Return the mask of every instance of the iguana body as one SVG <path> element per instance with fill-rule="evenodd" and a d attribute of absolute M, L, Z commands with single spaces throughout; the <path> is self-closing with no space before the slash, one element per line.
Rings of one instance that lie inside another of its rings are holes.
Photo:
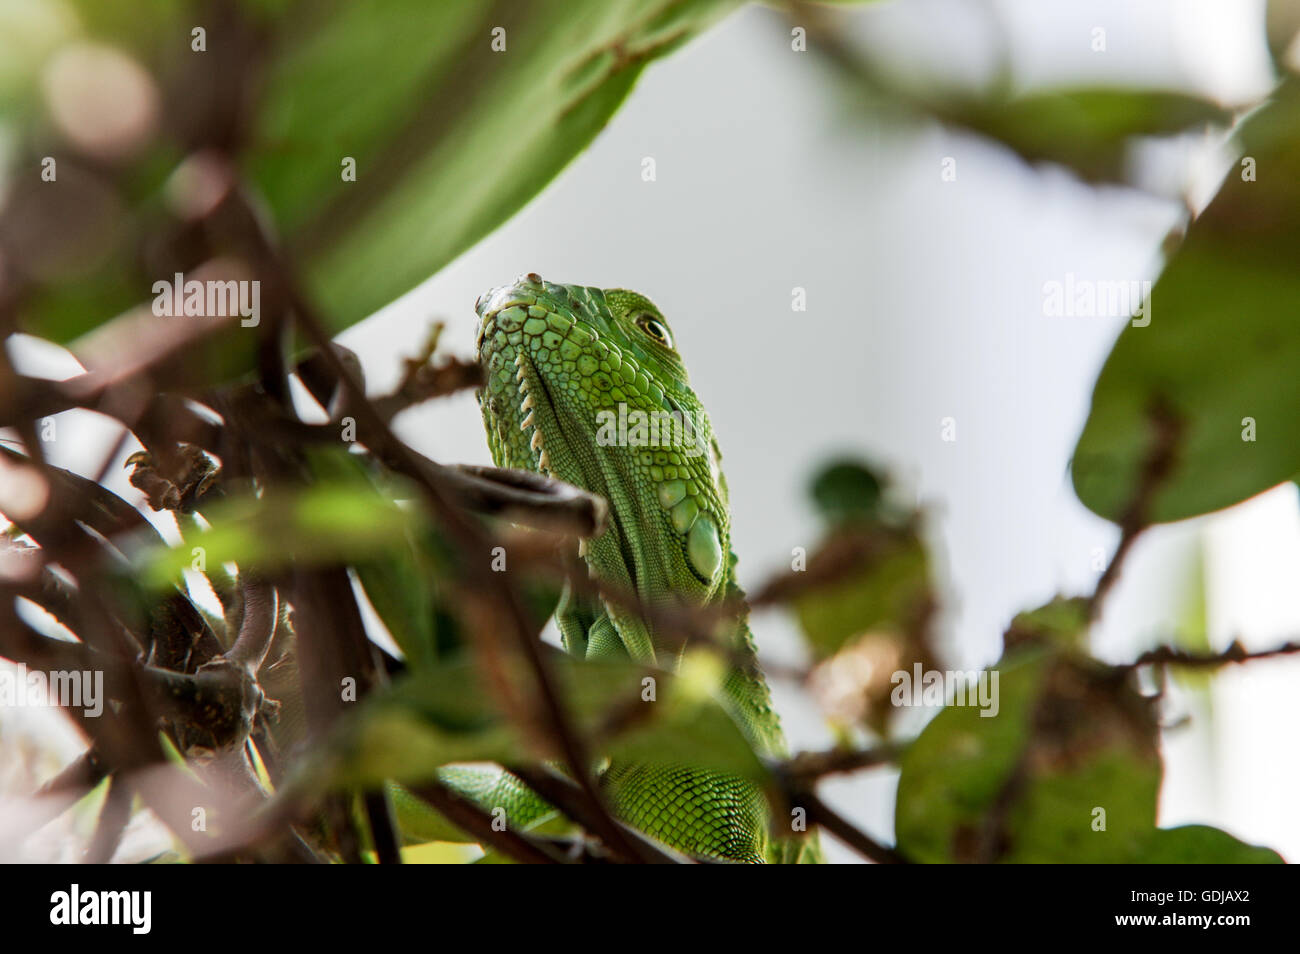
<path fill-rule="evenodd" d="M 480 401 L 493 457 L 499 466 L 536 471 L 585 488 L 610 502 L 608 529 L 579 548 L 593 575 L 653 605 L 673 601 L 701 604 L 742 596 L 735 581 L 727 490 L 710 424 L 691 387 L 664 317 L 645 297 L 632 292 L 553 284 L 532 274 L 479 298 L 478 356 L 485 375 Z M 693 854 L 737 861 L 794 860 L 798 846 L 771 842 L 764 798 L 750 782 L 722 774 L 614 763 L 601 779 L 613 808 L 625 821 L 670 845 Z M 640 662 L 672 666 L 680 647 L 619 606 L 580 600 L 566 592 L 555 614 L 567 651 L 590 658 L 623 655 Z M 731 670 L 723 686 L 734 717 L 759 753 L 784 754 L 784 741 L 765 680 L 757 667 L 748 625 L 736 620 L 736 646 L 752 663 Z M 518 796 L 517 780 L 504 779 L 498 796 Z M 808 841 L 803 854 L 816 854 L 815 842 Z M 514 815 L 530 811 L 516 799 Z"/>

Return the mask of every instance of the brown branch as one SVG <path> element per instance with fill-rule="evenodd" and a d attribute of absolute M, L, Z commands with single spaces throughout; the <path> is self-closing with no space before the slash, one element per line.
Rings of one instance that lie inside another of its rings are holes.
<path fill-rule="evenodd" d="M 547 846 L 510 829 L 495 829 L 493 819 L 471 800 L 438 781 L 430 781 L 410 789 L 413 794 L 431 805 L 449 820 L 481 843 L 493 847 L 517 862 L 535 864 L 566 864 L 566 859 Z"/>
<path fill-rule="evenodd" d="M 368 427 L 363 429 L 374 441 L 363 441 L 386 467 L 419 483 L 432 480 L 459 506 L 536 529 L 578 537 L 596 536 L 604 529 L 609 509 L 604 498 L 574 486 L 534 472 L 463 464 L 444 465 L 434 461 L 405 444 L 400 453 L 393 450 L 394 435 L 377 434 Z M 357 394 L 365 389 L 359 360 L 352 351 L 331 341 L 327 348 L 318 347 L 296 367 L 296 372 L 315 400 L 329 410 L 335 422 L 353 409 L 348 389 L 337 375 L 340 367 L 350 371 Z M 374 414 L 385 422 L 392 416 L 377 407 L 382 398 L 368 401 L 368 407 L 356 408 L 356 415 L 369 418 Z M 338 432 L 332 427 L 316 427 L 310 436 L 336 441 Z"/>
<path fill-rule="evenodd" d="M 531 528 L 583 538 L 599 536 L 608 521 L 608 504 L 604 498 L 567 483 L 528 471 L 463 464 L 441 465 L 428 461 L 438 472 L 439 479 L 449 488 L 459 503 L 480 513 L 497 516 Z"/>
<path fill-rule="evenodd" d="M 91 843 L 86 852 L 85 862 L 89 864 L 106 864 L 111 860 L 119 845 L 123 834 L 130 820 L 132 799 L 130 790 L 115 776 L 110 778 L 107 793 L 98 818 Z"/>
<path fill-rule="evenodd" d="M 108 698 L 126 703 L 140 702 L 151 716 L 165 716 L 192 722 L 210 732 L 217 742 L 231 742 L 243 739 L 251 712 L 257 711 L 249 698 L 250 689 L 246 675 L 234 667 L 205 669 L 192 675 L 138 663 L 130 657 L 115 655 L 82 643 L 49 637 L 33 629 L 10 609 L 11 600 L 0 604 L 0 632 L 5 636 L 0 645 L 0 654 L 38 669 L 101 672 L 104 676 L 103 688 Z"/>
<path fill-rule="evenodd" d="M 209 318 L 202 321 L 160 320 L 147 308 L 138 308 L 101 326 L 80 340 L 76 354 L 87 372 L 62 381 L 15 375 L 0 407 L 0 426 L 13 426 L 25 420 L 44 417 L 76 408 L 86 408 L 119 417 L 133 400 L 126 396 L 146 376 L 152 380 L 151 388 L 159 390 L 183 389 L 187 382 L 183 372 L 183 362 L 175 360 L 212 335 L 238 324 L 234 319 Z"/>
<path fill-rule="evenodd" d="M 396 829 L 390 804 L 382 790 L 365 792 L 363 800 L 377 861 L 381 864 L 398 864 L 402 863 Z"/>
<path fill-rule="evenodd" d="M 801 752 L 787 760 L 781 765 L 778 774 L 785 776 L 796 790 L 807 788 L 820 779 L 830 775 L 850 773 L 876 767 L 897 761 L 905 747 L 897 745 L 883 745 L 872 749 L 839 748 L 818 752 Z"/>
<path fill-rule="evenodd" d="M 788 603 L 802 596 L 855 577 L 911 544 L 914 529 L 910 527 L 896 528 L 878 525 L 855 526 L 851 525 L 829 536 L 809 558 L 806 569 L 799 571 L 788 570 L 769 579 L 748 599 L 752 607 L 759 607 Z"/>
<path fill-rule="evenodd" d="M 1245 649 L 1238 640 L 1234 640 L 1226 649 L 1217 653 L 1202 653 L 1185 650 L 1170 646 L 1160 646 L 1142 653 L 1134 660 L 1118 668 L 1131 669 L 1150 664 L 1159 665 L 1172 665 L 1191 668 L 1215 668 L 1231 664 L 1238 664 L 1300 653 L 1300 642 L 1291 641 L 1270 649 L 1252 652 Z"/>
<path fill-rule="evenodd" d="M 797 794 L 791 793 L 791 804 L 803 807 L 807 813 L 808 821 L 818 825 L 866 858 L 878 864 L 906 864 L 912 862 L 895 849 L 881 844 L 855 826 L 825 803 L 813 791 L 805 790 Z"/>
<path fill-rule="evenodd" d="M 1100 578 L 1088 604 L 1089 619 L 1095 620 L 1099 618 L 1106 597 L 1117 581 L 1123 564 L 1135 541 L 1149 525 L 1149 516 L 1154 496 L 1175 465 L 1177 448 L 1183 431 L 1182 422 L 1166 404 L 1158 400 L 1149 410 L 1149 417 L 1154 433 L 1154 438 L 1144 461 L 1133 498 L 1120 519 L 1121 538 L 1115 552 Z"/>
<path fill-rule="evenodd" d="M 450 356 L 435 365 L 431 362 L 446 324 L 439 321 L 432 324 L 425 343 L 418 355 L 405 361 L 405 371 L 399 384 L 390 394 L 372 399 L 375 409 L 386 419 L 390 420 L 399 413 L 417 404 L 471 387 L 477 387 L 483 383 L 482 370 L 476 361 L 467 361 Z M 331 409 L 331 416 L 336 417 L 341 414 Z"/>

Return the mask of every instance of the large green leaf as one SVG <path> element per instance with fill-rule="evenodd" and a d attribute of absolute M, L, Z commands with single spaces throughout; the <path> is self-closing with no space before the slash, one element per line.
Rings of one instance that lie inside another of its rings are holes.
<path fill-rule="evenodd" d="M 987 718 L 977 706 L 950 706 L 935 717 L 902 757 L 896 809 L 896 831 L 899 848 L 912 858 L 929 862 L 995 860 L 1019 863 L 1278 862 L 1275 852 L 1245 845 L 1225 833 L 1200 826 L 1162 831 L 1155 826 L 1161 769 L 1149 704 L 1124 683 L 1121 673 L 1066 650 L 1037 648 L 1021 651 L 1000 667 L 997 714 Z"/>
<path fill-rule="evenodd" d="M 295 23 L 269 81 L 257 139 L 247 165 L 298 253 L 308 261 L 310 285 L 336 328 L 347 327 L 429 276 L 514 213 L 585 147 L 618 107 L 647 62 L 671 50 L 736 5 L 735 0 L 621 0 L 508 0 L 429 3 L 423 0 L 377 4 L 342 4 L 314 30 Z M 357 182 L 342 182 L 339 163 L 345 155 L 357 159 Z M 492 30 L 504 29 L 505 52 L 492 50 Z"/>
<path fill-rule="evenodd" d="M 940 712 L 902 755 L 895 816 L 896 837 L 899 848 L 918 861 L 947 861 L 959 857 L 968 832 L 976 830 L 1014 768 L 1029 736 L 1028 712 L 1039 689 L 1045 664 L 1040 655 L 1001 670 L 998 716 L 985 718 L 976 707 L 949 707 Z"/>
<path fill-rule="evenodd" d="M 14 0 L 4 0 L 0 22 L 14 25 L 14 44 L 30 53 L 0 67 L 0 100 L 20 100 L 24 139 L 17 150 L 24 182 L 39 171 L 34 160 L 60 141 L 38 106 L 39 75 L 64 41 L 94 40 L 126 51 L 153 76 L 164 105 L 160 130 L 147 149 L 112 176 L 61 164 L 58 183 L 39 183 L 23 221 L 56 220 L 53 199 L 79 186 L 78 200 L 63 203 L 88 221 L 67 228 L 60 249 L 85 242 L 95 212 L 107 223 L 90 256 L 32 291 L 23 304 L 23 325 L 35 333 L 65 342 L 150 297 L 151 284 L 180 267 L 176 254 L 160 254 L 160 239 L 179 234 L 163 197 L 163 184 L 189 148 L 232 150 L 269 227 L 292 254 L 309 292 L 333 330 L 342 330 L 426 279 L 517 211 L 591 141 L 617 109 L 646 65 L 682 44 L 739 4 L 740 0 L 393 0 L 372 4 L 335 1 L 312 5 L 246 0 L 219 17 L 205 3 L 144 0 L 131 10 L 90 0 L 58 3 L 58 17 Z M 205 52 L 191 50 L 191 29 L 207 29 Z M 355 181 L 344 181 L 344 160 L 355 161 Z M 237 361 L 247 364 L 251 349 L 240 346 Z M 180 260 L 194 239 L 184 235 Z"/>
<path fill-rule="evenodd" d="M 1295 325 L 1300 302 L 1300 274 L 1295 255 L 1300 243 L 1300 82 L 1291 78 L 1280 87 L 1273 100 L 1246 120 L 1239 136 L 1246 161 L 1232 168 L 1217 198 L 1195 222 L 1152 290 L 1149 325 L 1125 327 L 1097 381 L 1089 417 L 1076 449 L 1072 466 L 1075 490 L 1084 504 L 1102 516 L 1118 520 L 1137 498 L 1141 475 L 1161 432 L 1175 434 L 1172 468 L 1146 503 L 1146 518 L 1154 522 L 1176 520 L 1231 505 L 1300 474 L 1300 338 Z M 1254 422 L 1255 440 L 1243 440 L 1250 422 Z"/>

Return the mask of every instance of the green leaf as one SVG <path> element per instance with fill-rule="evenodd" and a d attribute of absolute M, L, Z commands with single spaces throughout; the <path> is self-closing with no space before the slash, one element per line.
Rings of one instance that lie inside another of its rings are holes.
<path fill-rule="evenodd" d="M 243 496 L 219 503 L 203 512 L 212 529 L 190 537 L 183 546 L 172 548 L 147 548 L 134 561 L 135 571 L 148 585 L 165 586 L 181 577 L 181 571 L 192 567 L 196 557 L 193 549 L 201 547 L 207 566 L 230 562 L 256 566 L 265 571 L 292 561 L 311 563 L 350 563 L 367 555 L 390 551 L 412 522 L 413 516 L 365 485 L 321 483 L 295 492 L 279 491 L 259 497 Z"/>
<path fill-rule="evenodd" d="M 313 765 L 306 776 L 311 784 L 372 785 L 388 780 L 413 783 L 430 777 L 436 769 L 452 763 L 534 761 L 536 757 L 525 734 L 505 716 L 475 663 L 463 659 L 416 671 L 366 703 L 362 711 L 340 730 L 324 762 Z M 721 670 L 688 656 L 680 675 L 643 669 L 624 662 L 596 662 L 558 656 L 552 662 L 562 698 L 573 715 L 579 731 L 590 739 L 606 726 L 612 712 L 626 715 L 624 728 L 599 746 L 601 755 L 647 764 L 698 766 L 758 779 L 763 777 L 763 766 L 720 701 Z M 513 667 L 508 682 L 517 688 L 529 685 L 529 674 Z M 655 679 L 655 700 L 642 701 L 647 675 Z"/>
<path fill-rule="evenodd" d="M 330 16 L 284 24 L 282 51 L 269 75 L 254 146 L 246 164 L 299 257 L 306 258 L 309 286 L 336 330 L 349 326 L 427 278 L 518 210 L 586 146 L 616 110 L 647 63 L 672 50 L 737 5 L 736 0 L 696 0 L 666 5 L 659 0 L 569 0 L 565 3 L 395 0 L 379 5 L 339 4 Z M 342 182 L 340 161 L 349 156 L 357 161 L 357 181 Z M 504 30 L 505 52 L 492 50 L 493 30 Z"/>
<path fill-rule="evenodd" d="M 1290 68 L 1286 61 L 1286 55 L 1300 30 L 1300 2 L 1296 0 L 1267 0 L 1266 11 L 1266 31 L 1269 49 L 1275 64 L 1283 73 Z"/>
<path fill-rule="evenodd" d="M 1142 863 L 1158 864 L 1186 864 L 1205 863 L 1236 864 L 1285 863 L 1280 855 L 1271 849 L 1247 844 L 1218 829 L 1203 825 L 1188 825 L 1167 829 L 1160 829 L 1146 842 L 1141 859 Z"/>
<path fill-rule="evenodd" d="M 1239 141 L 1254 169 L 1255 182 L 1242 178 L 1249 166 L 1235 165 L 1218 195 L 1195 222 L 1152 290 L 1149 326 L 1124 328 L 1098 379 L 1088 419 L 1075 451 L 1072 468 L 1074 487 L 1081 501 L 1099 515 L 1118 521 L 1136 498 L 1145 463 L 1152 458 L 1160 429 L 1175 428 L 1174 464 L 1146 503 L 1145 517 L 1152 522 L 1177 520 L 1229 506 L 1300 474 L 1300 337 L 1293 328 L 1300 301 L 1300 274 L 1294 252 L 1300 244 L 1300 80 L 1288 79 L 1271 102 L 1245 121 Z"/>
<path fill-rule="evenodd" d="M 1127 685 L 1124 673 L 1073 652 L 1041 647 L 1022 650 L 998 667 L 997 714 L 987 718 L 977 706 L 949 706 L 939 713 L 901 757 L 896 809 L 896 835 L 899 848 L 910 857 L 927 862 L 976 861 L 991 857 L 1007 863 L 1107 863 L 1277 861 L 1275 852 L 1244 845 L 1223 832 L 1201 826 L 1164 830 L 1155 827 L 1161 773 L 1156 726 L 1147 701 Z"/>
<path fill-rule="evenodd" d="M 1007 644 L 1011 644 L 1019 640 L 1033 640 L 1067 648 L 1085 649 L 1088 627 L 1088 600 L 1081 598 L 1067 598 L 1058 596 L 1048 603 L 1033 610 L 1020 613 L 1013 618 L 1006 635 Z"/>
<path fill-rule="evenodd" d="M 1135 137 L 1162 137 L 1207 124 L 1225 126 L 1232 120 L 1230 111 L 1197 97 L 1166 91 L 1100 87 L 1051 90 L 1009 98 L 940 106 L 937 113 L 941 119 L 1004 143 L 1029 162 L 1048 161 L 1066 165 L 1088 181 L 1118 181 L 1124 179 L 1129 143 Z"/>
<path fill-rule="evenodd" d="M 831 523 L 838 523 L 852 519 L 869 519 L 877 513 L 882 493 L 882 482 L 879 476 L 865 463 L 855 459 L 843 459 L 827 465 L 815 476 L 811 488 L 811 495 L 821 514 Z"/>
<path fill-rule="evenodd" d="M 902 119 L 929 118 L 1003 143 L 1029 162 L 1054 162 L 1068 167 L 1085 180 L 1095 182 L 1120 181 L 1125 177 L 1128 148 L 1136 138 L 1167 136 L 1210 124 L 1226 127 L 1232 122 L 1232 111 L 1202 98 L 1174 91 L 1103 86 L 1066 87 L 1022 93 L 1014 89 L 1010 75 L 1004 71 L 988 89 L 973 94 L 967 90 L 941 89 L 886 69 L 828 29 L 813 40 L 829 48 L 830 59 L 856 89 L 867 94 L 867 102 Z"/>
<path fill-rule="evenodd" d="M 355 561 L 353 567 L 371 604 L 402 651 L 409 666 L 427 666 L 436 659 L 435 614 L 434 594 L 436 585 L 431 566 L 409 535 L 404 535 L 400 544 L 369 559 Z"/>
<path fill-rule="evenodd" d="M 17 100 L 14 115 L 30 116 L 15 154 L 26 163 L 51 136 L 38 96 L 40 72 L 63 40 L 84 39 L 125 50 L 152 75 L 157 88 L 171 98 L 184 88 L 186 110 L 168 109 L 160 135 L 114 179 L 60 160 L 58 186 L 31 192 L 35 219 L 62 223 L 60 254 L 76 247 L 83 257 L 24 298 L 20 318 L 26 331 L 63 343 L 151 298 L 152 282 L 171 278 L 172 256 L 159 256 L 160 239 L 178 230 L 163 198 L 163 185 L 184 157 L 175 144 L 233 139 L 237 163 L 270 230 L 289 252 L 312 299 L 334 332 L 360 320 L 428 278 L 519 210 L 586 147 L 616 111 L 647 64 L 674 50 L 739 5 L 740 0 L 567 0 L 563 4 L 544 0 L 392 0 L 379 4 L 331 3 L 305 14 L 297 4 L 248 0 L 233 7 L 245 22 L 211 19 L 198 2 L 143 0 L 128 13 L 118 5 L 82 0 L 60 6 L 59 17 L 21 5 L 13 17 L 24 53 L 0 64 L 0 103 Z M 256 335 L 245 333 L 201 350 L 228 358 L 203 369 L 211 378 L 236 374 L 250 367 Z M 190 30 L 198 24 L 207 28 L 207 52 L 192 52 Z M 241 89 L 233 78 L 249 77 L 246 106 L 225 101 Z M 56 193 L 67 196 L 80 180 L 82 189 L 57 208 L 50 205 Z M 246 113 L 246 127 L 220 133 Z M 355 181 L 342 175 L 355 162 Z"/>
<path fill-rule="evenodd" d="M 512 863 L 506 858 L 489 862 L 484 858 L 475 858 L 477 850 L 458 843 L 442 842 L 435 841 L 417 845 L 408 845 L 401 848 L 402 864 L 457 864 L 480 863 Z"/>
<path fill-rule="evenodd" d="M 880 544 L 855 571 L 844 579 L 813 587 L 793 599 L 791 604 L 806 639 L 818 658 L 831 656 L 848 642 L 874 628 L 887 628 L 908 632 L 914 628 L 930 599 L 929 560 L 922 541 L 910 531 L 895 531 L 877 527 L 870 532 L 870 539 Z"/>
<path fill-rule="evenodd" d="M 609 757 L 650 765 L 690 765 L 758 780 L 765 778 L 767 772 L 726 708 L 722 686 L 726 668 L 710 652 L 687 652 L 675 675 L 655 672 L 656 697 L 652 702 L 644 699 L 646 672 L 622 663 L 602 664 L 600 669 L 591 669 L 591 662 L 574 668 L 569 678 L 570 691 L 579 702 L 579 714 L 594 729 L 608 710 L 611 698 L 640 707 L 649 707 L 648 718 L 639 719 L 604 746 Z"/>
<path fill-rule="evenodd" d="M 1040 652 L 1025 656 L 1015 665 L 1002 668 L 999 683 L 999 711 L 995 717 L 982 717 L 977 707 L 949 707 L 940 712 L 901 756 L 895 815 L 896 839 L 899 849 L 918 861 L 941 862 L 960 858 L 968 842 L 1009 778 L 1029 737 L 1029 713 L 1043 680 L 1048 657 Z"/>

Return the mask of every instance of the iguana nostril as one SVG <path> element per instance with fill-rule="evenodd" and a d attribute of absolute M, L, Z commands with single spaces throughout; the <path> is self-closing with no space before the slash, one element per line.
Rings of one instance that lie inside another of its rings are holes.
<path fill-rule="evenodd" d="M 531 272 L 526 275 L 524 280 L 535 285 L 543 285 L 543 278 L 538 274 L 534 272 Z"/>

